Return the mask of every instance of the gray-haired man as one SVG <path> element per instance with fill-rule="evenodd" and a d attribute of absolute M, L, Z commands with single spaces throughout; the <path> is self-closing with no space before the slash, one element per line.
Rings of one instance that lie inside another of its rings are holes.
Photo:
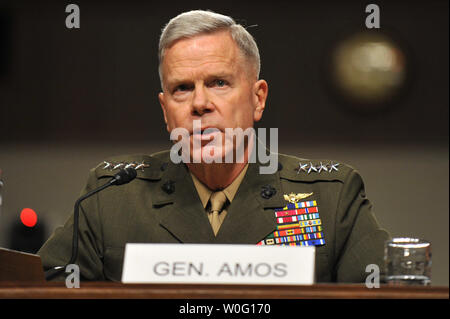
<path fill-rule="evenodd" d="M 366 265 L 383 263 L 383 243 L 389 236 L 378 224 L 371 210 L 371 203 L 366 199 L 363 183 L 359 174 L 349 166 L 326 160 L 314 161 L 278 154 L 278 170 L 273 174 L 259 174 L 257 163 L 252 163 L 248 160 L 253 149 L 249 140 L 244 141 L 244 160 L 227 163 L 223 160 L 227 152 L 238 147 L 239 142 L 225 137 L 226 128 L 249 129 L 262 118 L 269 88 L 267 82 L 259 78 L 260 60 L 257 46 L 251 35 L 231 18 L 213 12 L 196 10 L 184 13 L 171 20 L 162 32 L 159 50 L 159 70 L 162 88 L 159 98 L 168 132 L 182 127 L 189 132 L 189 146 L 193 151 L 188 161 L 177 164 L 170 160 L 170 153 L 166 151 L 151 155 L 114 157 L 92 170 L 85 192 L 97 187 L 117 171 L 108 169 L 118 164 L 144 163 L 147 168 L 138 170 L 137 180 L 120 187 L 108 189 L 85 201 L 81 211 L 79 251 L 77 261 L 83 278 L 89 280 L 120 280 L 125 243 L 208 243 L 316 245 L 316 274 L 318 282 L 341 281 L 351 282 L 364 281 Z M 70 259 L 73 217 L 65 225 L 57 230 L 39 252 L 46 268 L 64 264 Z M 209 142 L 217 138 L 224 142 L 212 149 L 207 147 Z M 274 213 L 286 206 L 290 205 L 280 220 Z M 217 159 L 210 164 L 203 160 L 203 152 Z M 193 122 L 201 120 L 201 132 L 195 132 Z M 199 147 L 200 158 L 195 158 L 195 144 Z"/>

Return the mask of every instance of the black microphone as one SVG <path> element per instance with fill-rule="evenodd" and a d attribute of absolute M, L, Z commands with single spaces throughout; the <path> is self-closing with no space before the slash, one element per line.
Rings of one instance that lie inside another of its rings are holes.
<path fill-rule="evenodd" d="M 52 278 L 64 270 L 69 264 L 73 264 L 77 258 L 78 250 L 78 235 L 79 213 L 79 207 L 82 201 L 91 196 L 107 188 L 112 185 L 122 185 L 130 182 L 137 177 L 137 173 L 134 168 L 128 167 L 129 168 L 122 169 L 107 183 L 87 193 L 78 199 L 75 204 L 74 209 L 73 233 L 72 250 L 72 255 L 68 263 L 64 266 L 57 266 L 50 269 L 45 272 L 45 277 L 47 281 Z"/>

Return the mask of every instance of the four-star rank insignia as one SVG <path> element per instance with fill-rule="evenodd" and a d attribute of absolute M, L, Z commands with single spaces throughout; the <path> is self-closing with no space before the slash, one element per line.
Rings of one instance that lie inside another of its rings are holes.
<path fill-rule="evenodd" d="M 332 163 L 334 162 L 326 163 L 320 162 L 320 164 L 316 164 L 316 165 L 311 162 L 302 164 L 303 163 L 299 162 L 299 166 L 295 169 L 297 173 L 298 174 L 302 172 L 303 172 L 309 175 L 311 173 L 319 173 L 319 175 L 322 171 L 326 172 L 331 173 L 334 171 L 338 172 L 339 170 L 339 163 Z"/>
<path fill-rule="evenodd" d="M 284 208 L 274 210 L 277 224 L 277 230 L 256 245 L 268 245 L 311 246 L 316 246 L 325 245 L 322 222 L 319 215 L 319 210 L 316 200 L 299 202 L 299 200 L 306 198 L 314 193 L 300 193 L 296 194 L 292 193 L 288 195 L 284 195 L 284 199 L 289 202 Z"/>
<path fill-rule="evenodd" d="M 151 166 L 147 163 L 143 161 L 141 163 L 133 162 L 130 163 L 126 162 L 117 162 L 119 163 L 105 161 L 99 165 L 104 165 L 102 168 L 105 170 L 111 170 L 109 171 L 125 168 L 133 168 L 136 170 L 140 170 L 144 171 L 144 169 L 149 167 Z"/>

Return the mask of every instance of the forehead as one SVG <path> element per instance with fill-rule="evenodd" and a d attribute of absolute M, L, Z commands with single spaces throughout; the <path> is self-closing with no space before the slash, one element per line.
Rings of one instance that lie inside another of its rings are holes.
<path fill-rule="evenodd" d="M 165 51 L 163 62 L 163 72 L 170 77 L 170 75 L 182 75 L 179 73 L 191 72 L 199 70 L 224 69 L 231 71 L 230 68 L 235 69 L 241 63 L 242 57 L 238 47 L 228 31 L 221 31 L 208 34 L 203 34 L 190 38 L 178 40 Z"/>

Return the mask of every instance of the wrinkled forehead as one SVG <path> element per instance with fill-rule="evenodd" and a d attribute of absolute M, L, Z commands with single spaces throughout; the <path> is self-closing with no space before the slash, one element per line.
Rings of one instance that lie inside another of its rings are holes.
<path fill-rule="evenodd" d="M 191 38 L 186 38 L 178 40 L 171 44 L 165 51 L 162 66 L 162 71 L 166 76 L 172 73 L 182 72 L 183 69 L 195 68 L 199 68 L 211 66 L 223 68 L 230 68 L 243 67 L 244 58 L 240 50 L 228 31 L 222 31 L 211 33 L 198 35 Z"/>

